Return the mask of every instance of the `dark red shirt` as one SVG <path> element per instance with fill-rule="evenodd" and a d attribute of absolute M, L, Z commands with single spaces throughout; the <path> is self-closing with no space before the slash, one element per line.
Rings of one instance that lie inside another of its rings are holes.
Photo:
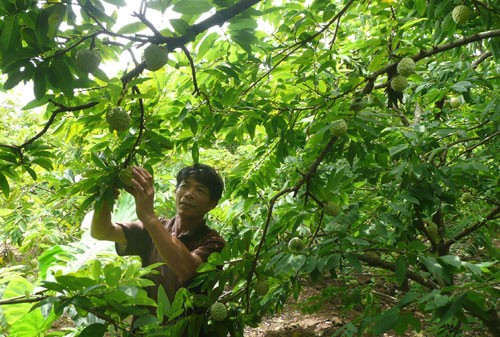
<path fill-rule="evenodd" d="M 116 244 L 116 250 L 118 254 L 122 256 L 129 255 L 137 255 L 141 257 L 143 267 L 159 262 L 164 263 L 153 241 L 148 232 L 141 222 L 118 223 L 123 229 L 127 242 L 126 244 Z M 209 228 L 205 223 L 194 233 L 183 234 L 177 236 L 173 227 L 175 218 L 169 220 L 162 217 L 160 220 L 171 234 L 182 242 L 187 248 L 191 252 L 199 256 L 203 262 L 207 261 L 209 255 L 214 252 L 220 252 L 225 245 L 225 241 L 218 232 Z M 157 300 L 158 288 L 162 285 L 170 301 L 173 301 L 176 293 L 180 288 L 188 285 L 179 283 L 178 276 L 165 264 L 157 268 L 158 274 L 148 276 L 156 285 L 146 289 L 149 295 L 152 299 Z"/>

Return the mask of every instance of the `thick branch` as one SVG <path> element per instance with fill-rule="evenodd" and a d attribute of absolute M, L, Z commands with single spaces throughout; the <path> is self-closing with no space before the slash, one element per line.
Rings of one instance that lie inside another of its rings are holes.
<path fill-rule="evenodd" d="M 375 256 L 373 256 L 354 254 L 358 259 L 366 263 L 371 266 L 393 271 L 397 270 L 395 264 L 381 259 Z M 407 277 L 418 283 L 427 287 L 431 289 L 438 289 L 438 285 L 430 280 L 415 272 L 407 269 L 406 273 Z"/>
<path fill-rule="evenodd" d="M 214 26 L 220 26 L 235 16 L 241 13 L 252 6 L 261 1 L 259 0 L 243 0 L 231 7 L 219 10 L 213 15 L 205 20 L 191 26 L 184 35 L 176 37 L 156 36 L 151 39 L 158 44 L 166 44 L 169 50 L 172 51 L 178 48 L 181 48 L 196 37 L 195 36 L 205 31 Z M 125 85 L 144 71 L 146 66 L 144 61 L 143 61 L 130 71 L 122 76 L 121 80 L 123 85 Z"/>
<path fill-rule="evenodd" d="M 448 50 L 479 41 L 500 36 L 500 29 L 498 30 L 493 30 L 474 34 L 452 42 L 443 44 L 439 46 L 435 46 L 432 48 L 427 50 L 423 50 L 416 54 L 410 57 L 416 62 L 420 60 L 434 55 Z M 365 80 L 367 83 L 364 90 L 363 89 L 363 94 L 367 94 L 371 91 L 370 86 L 373 86 L 375 79 L 381 75 L 386 73 L 390 71 L 394 71 L 398 63 L 394 62 L 376 71 L 366 78 Z"/>

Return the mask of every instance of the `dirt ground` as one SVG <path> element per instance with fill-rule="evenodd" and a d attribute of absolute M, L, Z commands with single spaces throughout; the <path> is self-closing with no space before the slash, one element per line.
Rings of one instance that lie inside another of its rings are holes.
<path fill-rule="evenodd" d="M 348 312 L 341 310 L 342 304 L 340 299 L 336 299 L 325 303 L 318 312 L 312 313 L 304 313 L 301 309 L 308 298 L 320 294 L 321 286 L 305 285 L 297 301 L 291 301 L 285 305 L 283 312 L 269 317 L 264 318 L 257 328 L 246 327 L 244 337 L 330 337 L 339 332 L 338 330 L 347 323 L 353 322 L 355 318 L 363 314 L 363 307 L 356 307 Z M 395 299 L 392 295 L 394 289 L 388 288 L 383 284 L 376 286 L 374 291 L 381 302 L 385 302 L 385 307 L 390 308 L 395 303 Z M 464 332 L 462 337 L 492 337 L 488 332 L 484 331 Z M 408 330 L 402 337 L 434 337 L 422 331 L 418 332 Z M 422 327 L 425 328 L 425 318 L 423 314 L 414 310 L 414 316 L 420 319 L 422 323 Z M 386 337 L 393 337 L 400 336 L 393 331 L 389 331 L 379 336 Z M 341 333 L 337 336 L 343 337 L 345 335 Z"/>
<path fill-rule="evenodd" d="M 254 328 L 247 327 L 245 330 L 245 337 L 306 337 L 331 336 L 342 326 L 348 323 L 356 317 L 361 314 L 362 310 L 353 310 L 347 314 L 340 311 L 341 305 L 340 301 L 326 302 L 317 313 L 304 313 L 301 309 L 304 303 L 308 298 L 320 294 L 321 286 L 305 285 L 299 298 L 295 301 L 291 301 L 285 305 L 285 308 L 282 313 L 268 317 L 262 320 L 258 327 Z M 398 336 L 395 334 L 386 334 L 383 336 Z M 419 335 L 409 334 L 407 336 L 417 336 Z"/>

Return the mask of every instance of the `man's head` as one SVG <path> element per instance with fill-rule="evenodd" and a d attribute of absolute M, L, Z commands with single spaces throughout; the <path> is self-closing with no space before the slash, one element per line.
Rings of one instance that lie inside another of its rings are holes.
<path fill-rule="evenodd" d="M 204 185 L 208 188 L 211 200 L 217 203 L 221 197 L 224 186 L 224 182 L 218 173 L 211 167 L 207 165 L 203 164 L 194 164 L 193 166 L 183 167 L 178 173 L 176 179 L 176 190 L 184 180 L 191 178 Z"/>

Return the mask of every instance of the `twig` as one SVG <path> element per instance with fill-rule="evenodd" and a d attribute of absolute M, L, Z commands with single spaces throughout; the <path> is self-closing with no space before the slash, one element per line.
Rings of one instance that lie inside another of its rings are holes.
<path fill-rule="evenodd" d="M 500 130 L 486 137 L 480 142 L 466 149 L 460 153 L 454 158 L 449 162 L 451 163 L 457 160 L 464 154 L 472 152 L 473 150 L 489 141 L 495 137 L 500 134 Z"/>
<path fill-rule="evenodd" d="M 451 239 L 443 243 L 442 247 L 448 249 L 455 243 L 485 225 L 489 221 L 495 219 L 500 213 L 500 207 L 497 206 L 497 207 L 492 210 L 484 219 L 465 229 L 461 232 L 456 235 Z"/>
<path fill-rule="evenodd" d="M 200 94 L 200 90 L 199 90 L 197 82 L 196 73 L 194 62 L 192 57 L 188 49 L 184 46 L 181 47 L 182 50 L 185 54 L 189 61 L 190 66 L 192 74 L 194 90 L 193 93 L 194 95 L 195 93 L 198 95 Z"/>

